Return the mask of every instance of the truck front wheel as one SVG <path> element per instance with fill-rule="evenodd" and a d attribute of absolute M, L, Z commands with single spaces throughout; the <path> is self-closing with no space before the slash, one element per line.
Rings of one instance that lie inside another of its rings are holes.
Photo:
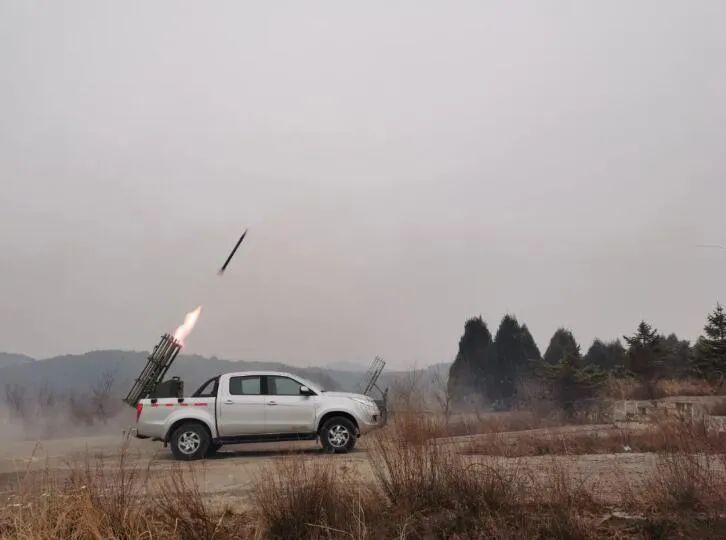
<path fill-rule="evenodd" d="M 173 431 L 171 438 L 171 449 L 174 456 L 177 460 L 197 460 L 206 456 L 210 445 L 210 437 L 205 427 L 197 423 L 184 423 Z"/>
<path fill-rule="evenodd" d="M 345 453 L 351 451 L 355 446 L 357 436 L 355 426 L 351 421 L 344 417 L 333 417 L 325 422 L 320 431 L 320 438 L 324 451 L 332 453 Z"/>

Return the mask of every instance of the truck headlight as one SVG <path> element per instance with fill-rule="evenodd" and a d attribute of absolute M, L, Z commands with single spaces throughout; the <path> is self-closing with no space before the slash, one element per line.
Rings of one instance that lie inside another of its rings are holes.
<path fill-rule="evenodd" d="M 353 397 L 351 399 L 365 408 L 368 413 L 373 414 L 377 414 L 377 405 L 372 400 L 368 400 L 360 398 Z"/>

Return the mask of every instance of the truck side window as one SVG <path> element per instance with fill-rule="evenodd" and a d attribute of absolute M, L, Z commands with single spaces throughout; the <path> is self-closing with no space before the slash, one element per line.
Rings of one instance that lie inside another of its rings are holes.
<path fill-rule="evenodd" d="M 268 376 L 267 381 L 269 395 L 300 395 L 300 388 L 302 385 L 296 381 L 287 377 L 279 376 Z"/>
<path fill-rule="evenodd" d="M 217 390 L 219 379 L 219 377 L 215 377 L 204 383 L 191 397 L 217 397 Z"/>
<path fill-rule="evenodd" d="M 261 376 L 245 376 L 243 377 L 230 377 L 229 390 L 230 395 L 261 395 Z"/>

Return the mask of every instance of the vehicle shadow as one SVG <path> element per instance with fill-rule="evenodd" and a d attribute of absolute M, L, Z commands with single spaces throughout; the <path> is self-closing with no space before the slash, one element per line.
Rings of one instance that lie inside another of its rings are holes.
<path fill-rule="evenodd" d="M 301 449 L 271 449 L 267 450 L 261 449 L 254 450 L 248 449 L 222 449 L 206 459 L 210 460 L 221 460 L 234 458 L 257 457 L 280 457 L 304 455 L 310 456 L 319 455 L 328 455 L 320 448 Z"/>
<path fill-rule="evenodd" d="M 261 449 L 239 448 L 229 448 L 225 447 L 217 452 L 213 455 L 205 458 L 206 461 L 222 461 L 230 459 L 261 458 L 281 458 L 299 456 L 315 457 L 313 456 L 329 457 L 336 456 L 340 457 L 345 456 L 354 456 L 365 454 L 365 450 L 357 448 L 345 454 L 332 454 L 325 451 L 321 447 L 303 448 L 271 448 Z M 155 455 L 155 460 L 161 462 L 171 462 L 176 461 L 172 454 L 167 452 Z"/>

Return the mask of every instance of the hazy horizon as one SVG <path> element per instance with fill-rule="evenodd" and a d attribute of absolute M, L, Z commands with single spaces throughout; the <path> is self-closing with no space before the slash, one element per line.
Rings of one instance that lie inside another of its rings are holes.
<path fill-rule="evenodd" d="M 188 341 L 187 352 L 224 358 L 278 361 L 301 366 L 348 362 L 366 365 L 379 354 L 394 368 L 453 361 L 466 318 L 482 314 L 493 334 L 503 314 L 512 313 L 528 326 L 543 351 L 557 327 L 570 328 L 584 349 L 597 337 L 607 340 L 631 333 L 642 318 L 663 332 L 694 341 L 717 300 L 725 300 L 726 250 L 697 248 L 701 244 L 726 244 L 724 132 L 726 128 L 725 2 L 478 2 L 260 3 L 128 2 L 113 5 L 87 1 L 49 3 L 8 0 L 0 5 L 0 61 L 4 67 L 0 95 L 0 277 L 0 350 L 43 357 L 102 349 L 148 350 L 200 303 L 205 309 Z M 245 226 L 251 232 L 223 278 L 215 274 Z"/>

